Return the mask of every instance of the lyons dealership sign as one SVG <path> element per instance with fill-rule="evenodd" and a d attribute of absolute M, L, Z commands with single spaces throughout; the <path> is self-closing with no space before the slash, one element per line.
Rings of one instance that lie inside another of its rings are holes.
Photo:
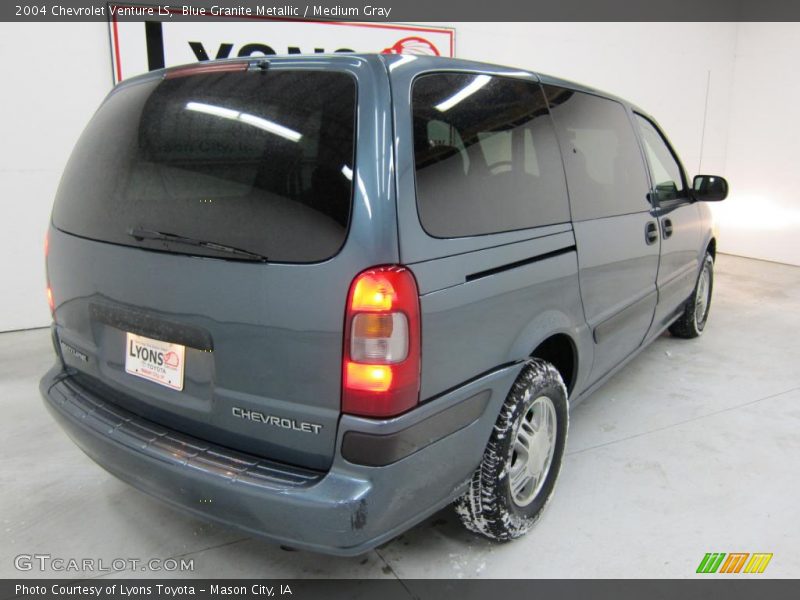
<path fill-rule="evenodd" d="M 232 20 L 210 17 L 208 21 L 125 21 L 117 19 L 113 11 L 109 17 L 111 52 L 114 82 L 155 69 L 213 59 L 281 54 L 304 54 L 342 52 L 375 52 L 455 56 L 455 29 L 382 23 L 301 20 L 269 17 L 253 17 L 246 20 Z"/>

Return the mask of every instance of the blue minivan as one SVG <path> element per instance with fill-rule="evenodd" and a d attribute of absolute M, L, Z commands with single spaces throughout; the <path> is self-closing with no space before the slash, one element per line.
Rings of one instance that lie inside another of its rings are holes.
<path fill-rule="evenodd" d="M 353 556 L 385 542 L 452 502 L 468 529 L 499 541 L 520 537 L 536 522 L 553 492 L 564 454 L 569 411 L 662 332 L 689 339 L 703 333 L 710 305 L 716 244 L 706 201 L 725 199 L 728 184 L 719 176 L 699 175 L 690 182 L 673 148 L 652 117 L 621 99 L 572 83 L 519 69 L 434 57 L 347 54 L 235 59 L 156 71 L 122 82 L 104 100 L 74 149 L 57 192 L 47 243 L 48 292 L 57 360 L 40 385 L 48 410 L 81 449 L 114 476 L 179 508 L 295 548 Z"/>

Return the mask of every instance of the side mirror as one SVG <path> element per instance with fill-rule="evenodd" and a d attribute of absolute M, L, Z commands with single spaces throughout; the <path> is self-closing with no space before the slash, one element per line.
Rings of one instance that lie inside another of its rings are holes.
<path fill-rule="evenodd" d="M 695 175 L 692 187 L 692 196 L 695 201 L 722 201 L 728 196 L 728 182 L 722 177 L 714 175 Z"/>

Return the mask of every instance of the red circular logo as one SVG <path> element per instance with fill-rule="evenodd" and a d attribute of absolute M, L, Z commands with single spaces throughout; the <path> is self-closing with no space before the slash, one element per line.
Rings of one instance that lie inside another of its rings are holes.
<path fill-rule="evenodd" d="M 178 367 L 179 359 L 178 355 L 174 352 L 171 351 L 166 354 L 164 359 L 165 363 L 169 367 L 174 368 Z"/>

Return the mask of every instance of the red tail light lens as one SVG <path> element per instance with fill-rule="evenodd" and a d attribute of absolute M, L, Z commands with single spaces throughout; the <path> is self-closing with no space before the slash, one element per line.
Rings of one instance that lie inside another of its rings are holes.
<path fill-rule="evenodd" d="M 343 412 L 362 416 L 385 417 L 397 415 L 415 406 L 419 399 L 420 371 L 420 319 L 419 296 L 415 279 L 409 270 L 398 266 L 375 267 L 356 276 L 350 288 L 345 323 L 345 337 L 342 406 Z"/>

